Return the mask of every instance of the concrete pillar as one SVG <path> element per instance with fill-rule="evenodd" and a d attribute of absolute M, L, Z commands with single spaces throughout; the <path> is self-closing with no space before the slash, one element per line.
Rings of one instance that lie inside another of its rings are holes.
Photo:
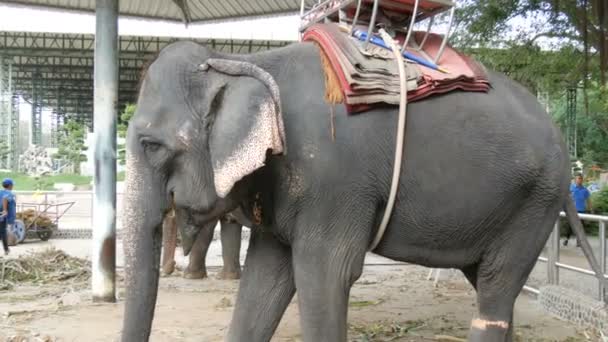
<path fill-rule="evenodd" d="M 95 167 L 94 178 L 93 244 L 92 263 L 92 293 L 94 302 L 116 302 L 116 282 L 115 278 L 116 262 L 116 132 L 118 88 L 118 0 L 96 0 L 96 23 L 94 65 L 94 125 L 95 129 L 94 160 Z"/>
<path fill-rule="evenodd" d="M 0 142 L 7 142 L 7 147 L 11 148 L 9 143 L 8 145 L 8 139 L 10 127 L 10 115 L 8 111 L 10 110 L 9 106 L 5 102 L 7 98 L 8 90 L 5 84 L 4 78 L 5 78 L 4 63 L 4 59 L 2 55 L 0 55 Z M 6 164 L 8 159 L 0 156 L 0 168 L 8 168 L 8 164 Z M 2 147 L 0 144 L 0 148 Z"/>

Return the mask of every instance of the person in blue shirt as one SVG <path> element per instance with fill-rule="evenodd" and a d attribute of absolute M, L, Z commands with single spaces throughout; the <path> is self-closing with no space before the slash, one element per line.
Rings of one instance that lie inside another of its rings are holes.
<path fill-rule="evenodd" d="M 1 205 L 0 218 L 0 238 L 2 241 L 5 255 L 9 255 L 8 238 L 8 233 L 11 229 L 16 219 L 16 201 L 15 196 L 12 191 L 14 184 L 12 180 L 7 178 L 2 181 L 2 190 L 0 190 L 0 201 Z"/>
<path fill-rule="evenodd" d="M 570 186 L 570 190 L 571 196 L 575 204 L 577 212 L 582 214 L 591 212 L 592 209 L 590 199 L 591 195 L 589 190 L 583 185 L 583 176 L 579 174 L 575 178 L 575 182 Z M 566 239 L 563 244 L 567 247 L 569 239 L 572 234 L 572 228 L 568 226 L 568 229 L 566 233 Z M 580 242 L 577 237 L 577 247 L 580 247 Z"/>

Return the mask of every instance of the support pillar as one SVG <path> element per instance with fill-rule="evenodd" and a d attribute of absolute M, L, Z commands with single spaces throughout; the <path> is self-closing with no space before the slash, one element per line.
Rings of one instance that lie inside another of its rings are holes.
<path fill-rule="evenodd" d="M 19 155 L 21 152 L 21 143 L 19 131 L 20 130 L 19 123 L 19 109 L 20 99 L 19 95 L 13 92 L 11 99 L 11 139 L 12 143 L 11 160 L 11 169 L 15 172 L 19 170 Z"/>
<path fill-rule="evenodd" d="M 116 302 L 115 280 L 116 258 L 116 131 L 118 88 L 118 0 L 96 0 L 96 23 L 94 65 L 94 123 L 95 133 L 94 156 L 95 169 L 94 182 L 94 207 L 93 216 L 95 224 L 93 228 L 92 279 L 93 302 Z"/>
<path fill-rule="evenodd" d="M 51 147 L 59 147 L 59 134 L 60 136 L 59 130 L 60 128 L 59 123 L 59 119 L 62 108 L 61 98 L 62 94 L 61 87 L 56 88 L 56 106 L 53 110 L 51 116 Z"/>
<path fill-rule="evenodd" d="M 18 110 L 13 103 L 14 94 L 12 64 L 12 60 L 0 56 L 0 168 L 16 170 L 16 159 L 15 155 L 17 151 L 18 142 L 15 138 L 19 135 L 15 132 L 19 127 L 14 123 L 18 123 Z"/>
<path fill-rule="evenodd" d="M 51 133 L 50 146 L 54 148 L 59 146 L 58 145 L 58 128 L 56 124 L 56 122 L 58 115 L 58 111 L 56 108 L 52 110 L 51 115 Z"/>
<path fill-rule="evenodd" d="M 4 57 L 0 55 L 0 169 L 8 168 L 8 154 L 10 147 L 10 115 L 9 88 L 7 80 L 8 76 L 6 74 Z"/>
<path fill-rule="evenodd" d="M 42 95 L 43 88 L 41 83 L 43 79 L 37 70 L 32 74 L 32 97 L 31 130 L 31 139 L 30 144 L 35 145 L 42 145 L 42 100 L 43 93 Z"/>
<path fill-rule="evenodd" d="M 577 114 L 576 110 L 577 102 L 577 88 L 573 87 L 567 89 L 567 111 L 566 115 L 567 125 L 566 139 L 569 153 L 571 157 L 575 160 L 578 158 L 577 149 Z"/>

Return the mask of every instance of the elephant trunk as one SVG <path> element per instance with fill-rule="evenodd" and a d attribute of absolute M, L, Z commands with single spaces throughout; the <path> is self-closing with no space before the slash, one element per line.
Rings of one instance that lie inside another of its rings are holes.
<path fill-rule="evenodd" d="M 136 152 L 127 157 L 127 175 L 125 219 L 124 226 L 126 230 L 126 236 L 124 241 L 125 263 L 126 299 L 123 323 L 122 342 L 131 342 L 148 341 L 151 330 L 157 296 L 162 236 L 161 229 L 163 215 L 168 203 L 164 195 L 164 189 L 160 187 L 160 182 L 155 179 L 149 167 L 139 160 Z"/>

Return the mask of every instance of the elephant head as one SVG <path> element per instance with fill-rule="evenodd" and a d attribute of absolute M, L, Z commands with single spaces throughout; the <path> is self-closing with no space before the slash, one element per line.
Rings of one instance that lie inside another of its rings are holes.
<path fill-rule="evenodd" d="M 150 65 L 144 76 L 139 93 L 136 112 L 129 125 L 127 136 L 127 193 L 125 223 L 127 234 L 125 246 L 127 286 L 123 341 L 148 341 L 156 300 L 159 272 L 162 219 L 173 201 L 177 210 L 188 212 L 186 216 L 196 224 L 179 225 L 192 228 L 181 233 L 186 252 L 190 248 L 199 227 L 236 208 L 240 197 L 244 195 L 243 183 L 247 176 L 264 165 L 269 151 L 273 154 L 284 153 L 285 143 L 278 86 L 270 74 L 252 63 L 225 58 L 191 42 L 179 42 L 166 47 Z"/>

